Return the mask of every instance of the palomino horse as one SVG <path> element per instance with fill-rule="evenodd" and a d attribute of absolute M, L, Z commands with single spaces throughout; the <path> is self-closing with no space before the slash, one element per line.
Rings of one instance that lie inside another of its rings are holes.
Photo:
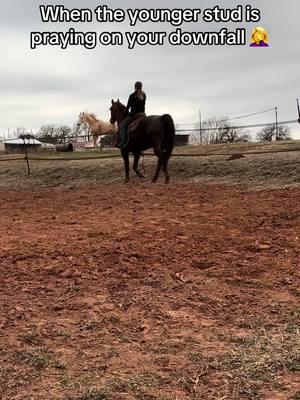
<path fill-rule="evenodd" d="M 138 169 L 138 162 L 140 158 L 141 152 L 152 147 L 155 154 L 158 158 L 157 168 L 154 176 L 151 182 L 156 182 L 162 166 L 165 176 L 165 183 L 169 182 L 168 162 L 173 150 L 174 145 L 175 129 L 174 123 L 172 117 L 167 114 L 160 116 L 148 116 L 143 118 L 135 129 L 130 133 L 129 138 L 125 146 L 120 150 L 124 161 L 126 177 L 125 178 L 125 183 L 129 183 L 129 153 L 132 152 L 134 156 L 134 160 L 133 169 L 139 177 L 143 177 L 143 176 Z M 125 117 L 124 114 L 125 107 L 119 100 L 115 102 L 112 99 L 112 105 L 110 109 L 111 113 L 111 124 L 117 122 L 119 127 L 120 127 Z"/>
<path fill-rule="evenodd" d="M 77 128 L 79 128 L 81 124 L 85 123 L 89 125 L 91 133 L 93 137 L 94 143 L 94 147 L 98 146 L 97 145 L 97 142 L 100 136 L 100 141 L 102 135 L 114 134 L 115 132 L 114 126 L 111 123 L 102 121 L 103 120 L 98 120 L 94 114 L 82 112 L 79 116 L 79 119 L 77 124 Z"/>

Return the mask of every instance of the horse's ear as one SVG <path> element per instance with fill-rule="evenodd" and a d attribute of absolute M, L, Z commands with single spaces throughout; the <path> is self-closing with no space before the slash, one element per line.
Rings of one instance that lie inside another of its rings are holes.
<path fill-rule="evenodd" d="M 117 101 L 119 104 L 120 101 L 118 97 Z"/>
<path fill-rule="evenodd" d="M 111 102 L 112 106 L 114 104 L 114 100 L 112 98 Z"/>

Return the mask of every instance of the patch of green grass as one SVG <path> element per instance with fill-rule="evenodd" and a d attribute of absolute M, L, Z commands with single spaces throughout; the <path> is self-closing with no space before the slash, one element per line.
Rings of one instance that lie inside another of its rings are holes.
<path fill-rule="evenodd" d="M 31 367 L 39 371 L 43 370 L 49 367 L 60 369 L 64 369 L 65 365 L 56 360 L 54 360 L 50 354 L 49 354 L 45 348 L 36 346 L 28 350 L 22 350 L 14 353 L 14 361 L 18 363 L 22 363 Z"/>
<path fill-rule="evenodd" d="M 35 369 L 40 370 L 44 369 L 50 366 L 51 360 L 51 358 L 49 354 L 44 348 L 40 347 L 34 347 L 29 350 L 22 350 L 15 353 L 14 358 L 16 362 L 18 362 L 23 363 L 32 367 Z"/>

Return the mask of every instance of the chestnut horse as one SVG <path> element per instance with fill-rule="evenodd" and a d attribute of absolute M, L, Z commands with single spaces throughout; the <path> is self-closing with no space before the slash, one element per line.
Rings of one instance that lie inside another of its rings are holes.
<path fill-rule="evenodd" d="M 79 128 L 81 124 L 85 123 L 89 125 L 94 142 L 94 147 L 98 146 L 97 145 L 97 142 L 100 136 L 100 141 L 102 135 L 114 134 L 115 132 L 114 126 L 108 122 L 105 122 L 101 120 L 98 120 L 94 114 L 90 113 L 83 112 L 79 114 L 79 119 L 77 124 L 77 128 Z"/>
<path fill-rule="evenodd" d="M 125 183 L 129 183 L 129 153 L 133 153 L 134 159 L 133 169 L 139 177 L 144 177 L 143 176 L 138 169 L 138 163 L 142 152 L 152 147 L 158 159 L 156 171 L 151 182 L 156 182 L 162 166 L 165 176 L 165 183 L 168 183 L 170 178 L 168 170 L 168 163 L 174 147 L 175 127 L 172 117 L 168 114 L 165 114 L 161 116 L 154 115 L 145 117 L 141 120 L 136 128 L 130 133 L 126 144 L 121 149 L 121 153 L 124 161 L 125 169 Z M 117 122 L 119 129 L 125 117 L 124 113 L 125 107 L 119 100 L 117 101 L 112 100 L 112 104 L 110 109 L 111 113 L 110 123 L 113 124 Z"/>

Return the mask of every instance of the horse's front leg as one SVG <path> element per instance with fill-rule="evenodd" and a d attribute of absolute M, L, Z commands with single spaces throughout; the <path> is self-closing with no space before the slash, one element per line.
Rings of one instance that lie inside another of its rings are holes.
<path fill-rule="evenodd" d="M 122 148 L 121 153 L 124 161 L 125 169 L 125 182 L 124 182 L 125 184 L 129 182 L 129 153 L 123 149 Z"/>
<path fill-rule="evenodd" d="M 100 138 L 99 141 L 99 147 L 101 151 L 103 150 L 102 139 L 101 135 L 98 137 Z"/>
<path fill-rule="evenodd" d="M 94 143 L 94 147 L 97 147 L 97 141 L 98 137 L 97 134 L 94 134 L 93 137 Z"/>
<path fill-rule="evenodd" d="M 143 178 L 144 178 L 144 176 L 138 169 L 138 164 L 140 157 L 141 154 L 139 153 L 134 153 L 134 159 L 133 170 L 134 170 L 138 177 Z"/>

